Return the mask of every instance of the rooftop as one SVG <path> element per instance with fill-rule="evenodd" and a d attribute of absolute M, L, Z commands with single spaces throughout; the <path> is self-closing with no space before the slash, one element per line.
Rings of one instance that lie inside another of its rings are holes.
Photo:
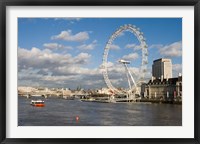
<path fill-rule="evenodd" d="M 157 59 L 152 62 L 156 62 L 159 61 L 166 62 L 171 62 L 171 59 L 163 58 L 159 58 L 161 59 Z"/>

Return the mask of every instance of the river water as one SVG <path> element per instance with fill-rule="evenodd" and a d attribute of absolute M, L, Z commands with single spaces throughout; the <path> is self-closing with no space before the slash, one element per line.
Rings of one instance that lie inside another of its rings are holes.
<path fill-rule="evenodd" d="M 68 100 L 56 98 L 51 98 L 45 99 L 45 107 L 40 108 L 31 106 L 30 103 L 31 99 L 29 99 L 22 97 L 18 97 L 18 125 L 21 126 L 182 126 L 182 105 L 163 104 L 137 103 L 106 103 L 86 102 L 82 102 L 78 100 Z"/>

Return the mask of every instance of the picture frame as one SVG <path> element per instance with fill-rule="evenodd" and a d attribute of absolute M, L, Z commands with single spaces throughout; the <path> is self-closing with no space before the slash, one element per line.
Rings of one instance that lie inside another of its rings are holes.
<path fill-rule="evenodd" d="M 200 34 L 200 27 L 199 29 L 200 21 L 199 15 L 200 11 L 200 4 L 199 0 L 169 0 L 171 1 L 165 0 L 149 0 L 151 1 L 145 0 L 122 0 L 124 1 L 114 0 L 102 1 L 98 0 L 94 1 L 86 0 L 59 0 L 55 1 L 51 0 L 43 0 L 39 1 L 29 0 L 30 1 L 24 0 L 5 0 L 0 2 L 1 15 L 0 16 L 0 27 L 1 32 L 0 39 L 1 49 L 0 47 L 1 61 L 0 67 L 1 69 L 1 76 L 0 83 L 1 83 L 0 87 L 1 91 L 0 102 L 0 142 L 7 144 L 36 143 L 40 144 L 67 143 L 71 144 L 86 143 L 94 143 L 98 144 L 103 143 L 103 144 L 118 143 L 129 144 L 127 143 L 139 144 L 145 143 L 152 144 L 156 143 L 175 144 L 183 144 L 181 143 L 190 144 L 200 144 L 200 127 L 199 123 L 200 119 L 199 112 L 200 112 L 200 108 L 199 104 L 200 102 L 198 85 L 200 80 L 198 76 L 199 70 L 199 66 L 198 64 L 200 60 L 199 55 L 200 54 L 199 49 L 200 44 L 199 40 Z M 6 65 L 7 61 L 6 44 L 6 25 L 7 27 L 6 18 L 7 14 L 6 13 L 6 7 L 10 6 L 159 6 L 194 6 L 194 18 L 195 22 L 194 23 L 195 33 L 194 38 L 195 42 L 194 55 L 195 55 L 194 60 L 195 60 L 194 71 L 195 80 L 194 85 L 194 117 L 194 138 L 7 138 L 6 135 L 7 132 L 6 127 L 7 120 L 6 117 L 6 111 L 7 107 L 6 96 L 8 92 L 7 89 L 7 81 L 8 73 Z"/>

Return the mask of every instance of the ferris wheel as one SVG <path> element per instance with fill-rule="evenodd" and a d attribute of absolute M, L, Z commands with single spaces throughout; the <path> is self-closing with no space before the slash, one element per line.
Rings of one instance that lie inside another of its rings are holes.
<path fill-rule="evenodd" d="M 148 56 L 148 51 L 146 41 L 142 33 L 139 28 L 138 29 L 135 25 L 127 24 L 119 27 L 110 37 L 105 47 L 103 55 L 102 71 L 104 79 L 105 82 L 107 86 L 112 92 L 116 94 L 129 93 L 129 94 L 138 91 L 138 88 L 142 82 L 144 82 L 145 73 L 147 72 Z M 129 88 L 128 90 L 124 91 L 117 89 L 111 82 L 108 75 L 108 56 L 110 48 L 114 40 L 124 31 L 128 31 L 132 33 L 136 37 L 140 44 L 141 45 L 139 45 L 142 52 L 141 53 L 141 63 L 139 68 L 140 74 L 140 75 L 136 77 L 139 77 L 136 82 L 129 67 L 127 66 L 132 62 L 121 59 L 118 62 L 122 64 L 124 66 L 128 82 Z"/>

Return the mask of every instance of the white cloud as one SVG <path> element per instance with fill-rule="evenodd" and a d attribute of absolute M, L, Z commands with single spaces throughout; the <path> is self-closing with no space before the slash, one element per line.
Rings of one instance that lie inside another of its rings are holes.
<path fill-rule="evenodd" d="M 134 50 L 134 51 L 142 49 L 141 48 L 141 46 L 140 45 L 132 44 L 128 44 L 124 47 L 127 48 L 129 48 Z"/>
<path fill-rule="evenodd" d="M 138 53 L 130 53 L 132 54 L 125 55 L 121 58 L 125 60 L 131 60 L 129 61 L 134 60 L 138 58 L 139 58 L 139 57 Z"/>
<path fill-rule="evenodd" d="M 74 89 L 80 85 L 85 88 L 93 88 L 91 89 L 97 88 L 106 87 L 103 77 L 102 72 L 99 68 L 87 68 L 91 55 L 83 52 L 73 57 L 71 54 L 62 54 L 56 53 L 48 49 L 41 50 L 35 47 L 30 50 L 21 48 L 18 48 L 18 73 L 19 85 L 24 86 L 30 85 L 31 86 L 35 86 L 58 87 L 66 87 Z M 118 86 L 125 87 L 127 84 L 127 80 L 124 67 L 121 63 L 116 63 L 108 62 L 107 67 L 108 65 L 108 71 L 109 77 L 114 86 Z M 139 74 L 139 68 L 130 67 L 131 72 L 134 73 L 134 77 L 136 80 Z"/>
<path fill-rule="evenodd" d="M 84 44 L 76 47 L 79 49 L 82 50 L 92 50 L 96 47 L 97 43 L 96 45 L 97 41 L 95 39 L 92 43 L 87 45 L 88 44 Z"/>
<path fill-rule="evenodd" d="M 46 49 L 55 50 L 60 50 L 67 49 L 69 50 L 74 49 L 70 46 L 66 46 L 56 43 L 44 43 L 43 45 Z"/>
<path fill-rule="evenodd" d="M 80 53 L 80 54 L 73 58 L 73 60 L 75 63 L 82 64 L 86 64 L 91 56 L 92 55 L 90 55 L 87 53 Z"/>
<path fill-rule="evenodd" d="M 54 53 L 50 50 L 49 49 L 41 50 L 37 48 L 34 47 L 30 50 L 25 49 L 21 48 L 18 48 L 18 65 L 21 67 L 32 67 L 36 69 L 45 68 L 51 68 L 68 65 L 71 64 L 75 64 L 77 65 L 84 64 L 87 62 L 91 55 L 90 55 L 87 53 L 81 53 L 73 58 L 71 54 L 64 54 Z"/>
<path fill-rule="evenodd" d="M 67 88 L 68 87 L 74 88 L 78 85 L 82 85 L 86 87 L 90 86 L 86 83 L 90 81 L 90 85 L 93 81 L 100 81 L 102 82 L 98 85 L 93 85 L 97 87 L 100 85 L 102 85 L 103 81 L 102 75 L 99 70 L 100 69 L 95 68 L 91 69 L 85 67 L 88 63 L 88 62 L 91 57 L 92 56 L 87 53 L 81 53 L 73 57 L 72 55 L 68 54 L 61 54 L 55 53 L 50 50 L 46 49 L 45 50 L 41 50 L 37 48 L 32 48 L 31 50 L 20 48 L 18 48 L 18 71 L 19 85 L 30 85 L 39 86 L 37 85 L 43 86 L 58 87 L 63 86 L 63 82 Z"/>
<path fill-rule="evenodd" d="M 72 55 L 68 54 L 65 55 L 52 52 L 52 51 L 47 49 L 41 50 L 37 48 L 33 48 L 30 50 L 19 48 L 18 51 L 18 60 L 19 70 L 18 74 L 19 80 L 19 85 L 45 86 L 52 87 L 63 87 L 75 88 L 81 84 L 85 88 L 97 88 L 106 87 L 101 71 L 97 68 L 86 68 L 84 64 L 87 64 L 91 56 L 87 53 L 81 53 L 73 57 Z M 126 75 L 124 67 L 120 63 L 114 64 L 112 62 L 108 62 L 108 71 L 109 77 L 111 81 L 114 86 L 123 87 L 127 87 L 127 82 Z M 137 68 L 130 67 L 131 72 L 135 75 L 139 75 L 139 69 Z M 24 64 L 27 67 L 23 67 Z M 51 73 L 53 75 L 48 75 Z M 133 77 L 137 79 L 136 76 Z"/>
<path fill-rule="evenodd" d="M 114 65 L 115 64 L 111 62 L 107 62 L 106 66 L 109 67 L 113 67 Z"/>
<path fill-rule="evenodd" d="M 180 74 L 178 73 L 182 73 L 182 64 L 174 64 L 172 65 L 173 77 L 176 77 Z"/>
<path fill-rule="evenodd" d="M 73 35 L 71 30 L 66 30 L 68 31 L 63 31 L 59 34 L 51 37 L 52 40 L 61 40 L 70 41 L 74 41 L 79 42 L 84 41 L 88 39 L 89 39 L 89 35 L 88 32 L 80 32 Z"/>
<path fill-rule="evenodd" d="M 182 56 L 182 43 L 180 40 L 179 42 L 175 42 L 169 45 L 165 45 L 165 46 L 159 49 L 160 54 L 164 56 L 171 57 L 178 57 Z"/>
<path fill-rule="evenodd" d="M 110 49 L 115 50 L 119 50 L 120 48 L 118 45 L 112 44 L 110 45 Z"/>
<path fill-rule="evenodd" d="M 148 49 L 156 48 L 159 49 L 163 47 L 163 45 L 161 44 L 154 44 L 150 46 L 149 45 Z"/>

